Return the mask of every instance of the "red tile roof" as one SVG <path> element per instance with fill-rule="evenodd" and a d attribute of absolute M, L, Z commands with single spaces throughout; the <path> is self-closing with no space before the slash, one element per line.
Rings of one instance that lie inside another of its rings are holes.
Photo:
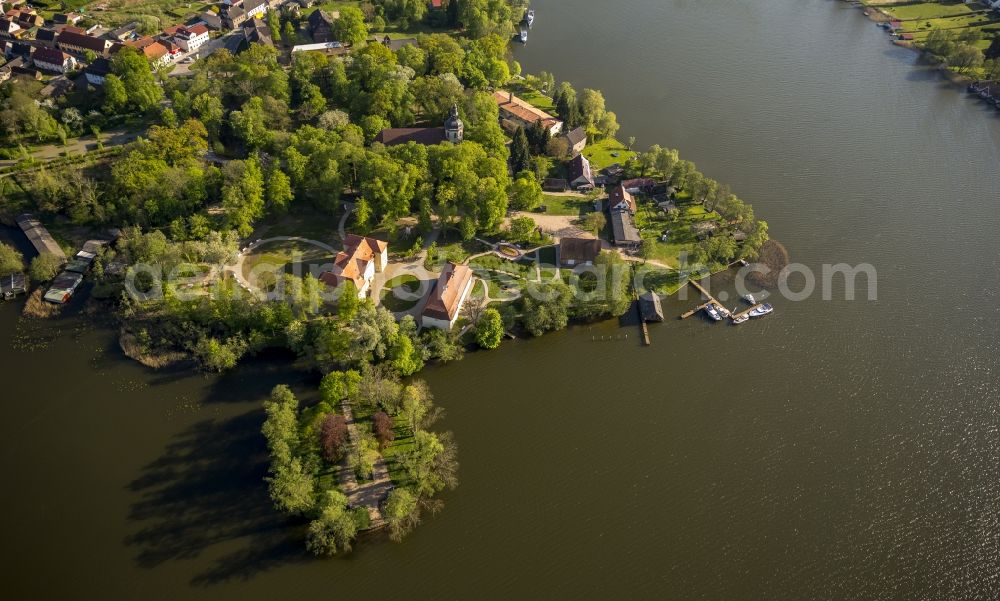
<path fill-rule="evenodd" d="M 457 317 L 463 295 L 473 278 L 473 272 L 468 266 L 457 264 L 453 262 L 448 262 L 439 278 L 435 284 L 424 310 L 423 315 L 436 319 L 451 321 Z"/>

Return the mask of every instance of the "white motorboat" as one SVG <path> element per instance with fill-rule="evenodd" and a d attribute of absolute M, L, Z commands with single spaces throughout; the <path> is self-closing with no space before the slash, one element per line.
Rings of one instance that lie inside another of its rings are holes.
<path fill-rule="evenodd" d="M 710 304 L 705 307 L 706 312 L 714 321 L 719 321 L 723 319 L 722 313 L 719 309 L 715 304 Z"/>
<path fill-rule="evenodd" d="M 766 303 L 749 311 L 748 315 L 751 317 L 758 317 L 763 316 L 769 314 L 773 311 L 773 306 Z"/>
<path fill-rule="evenodd" d="M 535 14 L 533 9 L 529 9 L 526 14 L 525 21 L 530 28 L 533 24 L 535 18 Z"/>
<path fill-rule="evenodd" d="M 526 43 L 528 38 L 528 34 L 527 29 L 523 28 L 521 28 L 519 34 L 519 39 L 521 43 Z"/>
<path fill-rule="evenodd" d="M 750 293 L 746 293 L 742 298 L 747 302 L 753 305 L 757 304 L 757 302 L 753 295 Z"/>
<path fill-rule="evenodd" d="M 738 325 L 744 323 L 750 319 L 748 315 L 744 314 L 743 316 L 737 317 L 733 319 L 733 323 L 734 325 Z"/>

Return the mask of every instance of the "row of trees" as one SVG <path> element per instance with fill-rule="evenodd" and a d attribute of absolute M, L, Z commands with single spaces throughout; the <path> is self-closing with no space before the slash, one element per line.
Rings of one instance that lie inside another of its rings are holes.
<path fill-rule="evenodd" d="M 983 67 L 985 79 L 1000 80 L 1000 61 L 997 57 L 1000 53 L 1000 41 L 995 40 L 986 54 L 976 44 L 982 40 L 982 30 L 971 28 L 963 28 L 957 33 L 951 30 L 941 29 L 935 29 L 929 33 L 923 44 L 923 48 L 946 62 L 960 73 L 967 73 Z"/>

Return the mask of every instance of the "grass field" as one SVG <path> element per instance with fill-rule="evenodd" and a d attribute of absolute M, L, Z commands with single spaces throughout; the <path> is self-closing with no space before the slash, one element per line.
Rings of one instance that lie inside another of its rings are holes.
<path fill-rule="evenodd" d="M 893 17 L 901 20 L 920 19 L 931 19 L 964 15 L 974 12 L 972 7 L 962 2 L 929 2 L 914 4 L 906 4 L 897 6 L 883 7 L 883 11 Z"/>
<path fill-rule="evenodd" d="M 614 138 L 606 138 L 599 141 L 589 143 L 582 153 L 590 160 L 593 171 L 596 171 L 615 163 L 624 163 L 637 154 L 633 151 L 629 151 L 624 144 Z"/>
<path fill-rule="evenodd" d="M 545 214 L 554 215 L 581 216 L 592 211 L 594 206 L 594 199 L 587 196 L 575 196 L 551 194 L 546 194 L 543 194 L 543 200 L 542 204 L 546 207 Z"/>

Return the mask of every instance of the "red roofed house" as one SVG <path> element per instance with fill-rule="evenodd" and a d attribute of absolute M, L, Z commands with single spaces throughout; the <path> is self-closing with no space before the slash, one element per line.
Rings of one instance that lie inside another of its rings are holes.
<path fill-rule="evenodd" d="M 44 71 L 62 73 L 73 70 L 76 66 L 76 61 L 72 56 L 57 49 L 49 48 L 37 48 L 32 56 L 32 61 L 37 68 Z"/>
<path fill-rule="evenodd" d="M 517 97 L 511 92 L 499 90 L 494 92 L 494 97 L 498 105 L 501 119 L 508 131 L 521 127 L 527 128 L 540 120 L 552 136 L 562 132 L 563 122 L 555 117 L 535 107 L 529 103 Z"/>
<path fill-rule="evenodd" d="M 65 29 L 56 37 L 56 46 L 61 50 L 78 56 L 82 56 L 86 50 L 94 51 L 98 56 L 108 56 L 108 51 L 113 43 L 109 40 L 104 40 Z"/>
<path fill-rule="evenodd" d="M 608 211 L 627 211 L 633 214 L 636 212 L 637 206 L 634 197 L 626 189 L 625 184 L 620 184 L 610 188 L 609 192 L 608 207 Z"/>
<path fill-rule="evenodd" d="M 337 287 L 346 280 L 353 281 L 358 291 L 358 297 L 364 299 L 367 295 L 376 272 L 383 272 L 387 265 L 387 242 L 368 237 L 351 234 L 344 239 L 344 250 L 338 253 L 334 261 L 334 265 L 332 271 L 321 273 L 319 280 L 332 287 Z"/>
<path fill-rule="evenodd" d="M 431 291 L 430 296 L 423 310 L 421 317 L 421 323 L 423 327 L 432 327 L 446 330 L 450 329 L 458 319 L 462 306 L 468 297 L 475 282 L 472 270 L 467 266 L 448 262 Z"/>
<path fill-rule="evenodd" d="M 209 31 L 206 25 L 200 23 L 189 27 L 184 27 L 177 30 L 174 34 L 173 38 L 176 43 L 187 52 L 194 52 L 209 40 Z"/>

